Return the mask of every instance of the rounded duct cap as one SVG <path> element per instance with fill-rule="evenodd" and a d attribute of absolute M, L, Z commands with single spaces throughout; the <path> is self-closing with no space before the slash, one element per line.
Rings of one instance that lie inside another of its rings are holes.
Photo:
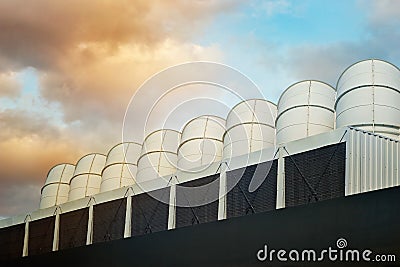
<path fill-rule="evenodd" d="M 116 145 L 110 149 L 109 153 L 108 153 L 106 161 L 105 166 L 109 166 L 113 164 L 125 163 L 129 163 L 137 165 L 137 161 L 141 153 L 142 147 L 142 145 L 138 143 L 134 142 L 125 142 Z"/>
<path fill-rule="evenodd" d="M 178 169 L 181 171 L 197 171 L 208 167 L 211 163 L 220 161 L 222 157 L 223 143 L 222 141 L 225 130 L 225 120 L 217 116 L 205 115 L 204 116 L 200 116 L 189 121 L 184 127 L 182 131 L 182 136 L 180 145 L 178 149 Z"/>
<path fill-rule="evenodd" d="M 150 133 L 145 139 L 143 143 L 141 154 L 138 160 L 138 166 L 136 178 L 136 183 L 141 183 L 162 177 L 171 175 L 176 172 L 177 156 L 177 150 L 181 137 L 181 133 L 175 130 L 169 129 L 162 129 Z"/>
<path fill-rule="evenodd" d="M 284 91 L 279 100 L 278 105 L 278 115 L 276 121 L 276 134 L 277 144 L 285 143 L 318 134 L 330 131 L 334 129 L 334 117 L 335 89 L 329 85 L 323 82 L 311 80 L 307 80 L 293 84 Z"/>
<path fill-rule="evenodd" d="M 71 164 L 61 164 L 54 166 L 49 172 L 45 184 L 41 190 L 40 209 L 42 209 L 62 204 L 68 201 L 68 196 L 70 187 L 69 184 L 75 170 L 75 166 Z"/>
<path fill-rule="evenodd" d="M 251 99 L 240 102 L 232 108 L 227 117 L 226 126 L 227 130 L 224 136 L 224 159 L 250 153 L 264 149 L 275 145 L 275 121 L 277 114 L 277 106 L 272 102 L 262 99 Z"/>
<path fill-rule="evenodd" d="M 108 153 L 104 169 L 103 168 L 100 192 L 103 192 L 112 190 L 127 186 L 133 185 L 135 182 L 135 178 L 137 170 L 137 162 L 141 152 L 142 145 L 134 142 L 126 142 L 117 145 L 112 148 Z"/>
<path fill-rule="evenodd" d="M 371 59 L 355 63 L 346 69 L 339 78 L 337 85 L 337 97 L 335 105 L 336 113 L 336 122 L 337 128 L 351 126 L 382 135 L 395 139 L 399 139 L 400 133 L 400 72 L 398 68 L 390 63 L 381 60 Z"/>
<path fill-rule="evenodd" d="M 101 178 L 101 174 L 104 168 L 106 160 L 106 156 L 102 154 L 92 153 L 94 154 L 89 154 L 81 158 L 77 163 L 73 177 L 71 178 L 69 196 L 69 201 L 78 199 L 97 194 L 100 190 Z"/>

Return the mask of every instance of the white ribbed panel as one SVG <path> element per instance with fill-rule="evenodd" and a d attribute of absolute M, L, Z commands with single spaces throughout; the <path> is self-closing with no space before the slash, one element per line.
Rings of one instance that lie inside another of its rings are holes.
<path fill-rule="evenodd" d="M 400 172 L 399 168 L 400 160 L 400 150 L 399 141 L 354 129 L 349 131 L 347 138 L 347 150 L 346 173 L 346 195 L 349 195 L 381 189 L 400 185 Z"/>

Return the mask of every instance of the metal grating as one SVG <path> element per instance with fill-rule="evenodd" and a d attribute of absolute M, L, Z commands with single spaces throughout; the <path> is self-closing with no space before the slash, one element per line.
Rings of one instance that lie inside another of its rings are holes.
<path fill-rule="evenodd" d="M 131 232 L 132 236 L 136 236 L 160 231 L 167 230 L 168 226 L 169 204 L 170 187 L 162 189 L 156 190 L 149 193 L 143 193 L 132 197 L 132 209 L 131 228 Z"/>
<path fill-rule="evenodd" d="M 215 174 L 207 177 L 180 184 L 177 186 L 176 195 L 177 208 L 176 209 L 176 226 L 177 228 L 196 224 L 210 222 L 218 220 L 218 203 L 219 181 L 219 174 Z M 209 203 L 209 204 L 198 206 L 192 206 L 192 203 L 199 203 L 200 200 L 203 203 Z M 198 187 L 194 190 L 188 191 L 191 193 L 181 187 Z M 215 181 L 216 182 L 213 186 L 207 187 L 207 185 Z"/>
<path fill-rule="evenodd" d="M 24 239 L 25 227 L 25 223 L 16 225 L 4 228 L 0 228 L 0 260 L 7 260 L 21 257 L 22 255 Z"/>
<path fill-rule="evenodd" d="M 327 146 L 313 150 L 285 157 L 285 206 L 288 207 L 301 205 L 323 200 L 345 196 L 345 177 L 346 143 L 340 143 Z"/>
<path fill-rule="evenodd" d="M 227 195 L 227 218 L 242 216 L 249 214 L 274 210 L 276 208 L 277 188 L 277 160 L 266 162 L 227 172 L 227 180 L 228 190 L 231 188 Z M 253 188 L 253 183 L 257 184 L 257 182 L 261 183 L 258 188 Z"/>
<path fill-rule="evenodd" d="M 111 240 L 122 239 L 124 234 L 125 221 L 126 203 L 126 198 L 103 203 L 94 206 L 93 215 L 94 213 L 93 224 L 93 243 L 111 241 Z"/>
<path fill-rule="evenodd" d="M 88 221 L 88 208 L 84 208 L 86 209 L 82 209 L 66 213 L 60 215 L 59 240 L 59 250 L 70 248 L 82 246 L 86 244 L 87 231 Z"/>
<path fill-rule="evenodd" d="M 51 252 L 52 250 L 54 234 L 55 216 L 50 217 L 30 222 L 29 225 L 29 236 L 28 251 L 28 255 L 36 255 Z"/>

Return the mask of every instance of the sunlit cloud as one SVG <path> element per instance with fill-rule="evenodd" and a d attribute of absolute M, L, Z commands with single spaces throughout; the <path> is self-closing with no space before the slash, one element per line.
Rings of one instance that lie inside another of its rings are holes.
<path fill-rule="evenodd" d="M 18 96 L 20 93 L 21 89 L 21 85 L 18 80 L 16 74 L 12 72 L 6 72 L 4 73 L 0 73 L 0 98 L 3 97 L 9 97 L 13 98 Z"/>
<path fill-rule="evenodd" d="M 75 163 L 84 154 L 92 152 L 107 153 L 108 149 L 121 140 L 122 122 L 125 109 L 132 94 L 149 76 L 171 65 L 194 60 L 222 60 L 222 54 L 218 45 L 202 46 L 191 42 L 192 37 L 201 34 L 219 12 L 228 12 L 237 5 L 237 1 L 186 1 L 182 0 L 162 1 L 79 1 L 75 0 L 61 1 L 40 0 L 33 2 L 8 0 L 0 2 L 0 97 L 14 98 L 14 100 L 1 101 L 0 114 L 0 177 L 1 197 L 17 192 L 18 187 L 22 193 L 32 187 L 39 188 L 43 185 L 48 171 L 53 165 L 63 162 Z M 18 214 L 18 210 L 4 206 L 11 203 L 1 201 L 0 216 Z M 18 80 L 18 73 L 27 74 L 35 81 L 22 82 Z M 29 195 L 35 196 L 38 203 L 40 190 Z M 22 207 L 18 202 L 14 206 Z M 19 211 L 26 212 L 26 208 Z"/>

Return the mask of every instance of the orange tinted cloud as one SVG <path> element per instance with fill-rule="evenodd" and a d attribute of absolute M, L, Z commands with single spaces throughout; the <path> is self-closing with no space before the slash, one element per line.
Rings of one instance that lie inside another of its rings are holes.
<path fill-rule="evenodd" d="M 61 161 L 74 161 L 76 156 L 80 154 L 80 148 L 74 148 L 73 142 L 69 141 L 62 130 L 48 123 L 47 121 L 36 114 L 30 114 L 17 110 L 5 110 L 0 113 L 0 152 L 0 163 L 1 161 L 0 175 L 2 181 L 13 182 L 20 182 L 24 181 L 35 182 L 44 182 L 46 173 L 42 171 L 50 168 L 54 165 Z"/>
<path fill-rule="evenodd" d="M 0 73 L 0 96 L 13 97 L 17 97 L 20 92 L 21 88 L 21 84 L 18 81 L 16 77 L 15 73 L 9 72 L 7 73 Z"/>
<path fill-rule="evenodd" d="M 201 46 L 192 42 L 198 34 L 204 34 L 210 21 L 219 13 L 228 11 L 237 5 L 237 1 L 213 0 L 206 1 L 166 0 L 147 1 L 143 0 L 132 1 L 122 0 L 88 1 L 68 0 L 53 1 L 49 0 L 26 1 L 18 0 L 5 0 L 0 2 L 0 73 L 16 72 L 28 67 L 33 67 L 39 79 L 39 93 L 44 102 L 56 103 L 62 115 L 62 121 L 58 124 L 48 119 L 52 114 L 29 113 L 29 110 L 18 107 L 14 109 L 0 109 L 0 187 L 3 187 L 0 199 L 9 193 L 6 188 L 16 192 L 16 185 L 28 188 L 40 188 L 49 169 L 57 163 L 66 162 L 74 163 L 86 153 L 93 152 L 105 153 L 114 144 L 120 141 L 122 122 L 125 109 L 132 94 L 148 77 L 166 67 L 183 62 L 194 60 L 220 60 L 223 56 L 218 46 Z M 0 74 L 0 98 L 4 96 L 15 96 L 21 93 L 15 80 Z M 8 210 L 0 205 L 0 214 L 12 215 L 15 211 Z M 31 202 L 39 202 L 38 193 L 31 196 Z M 20 203 L 3 203 L 15 207 L 20 207 Z"/>
<path fill-rule="evenodd" d="M 140 44 L 144 47 L 149 47 L 168 38 L 173 38 L 181 41 L 186 40 L 199 32 L 216 13 L 235 5 L 235 1 L 218 1 L 214 0 L 206 1 L 166 0 L 151 1 L 141 0 L 137 1 L 117 0 L 93 1 L 65 0 L 58 1 L 44 0 L 31 1 L 13 0 L 5 0 L 0 2 L 0 48 L 2 52 L 3 63 L 6 59 L 10 66 L 32 66 L 38 68 L 54 68 L 66 60 L 66 56 L 82 44 L 89 43 L 98 43 L 107 48 L 110 55 L 122 44 L 131 43 Z"/>
<path fill-rule="evenodd" d="M 41 93 L 51 101 L 60 102 L 67 121 L 82 120 L 94 113 L 107 119 L 119 118 L 130 94 L 149 76 L 165 67 L 185 61 L 194 60 L 212 60 L 221 59 L 218 47 L 203 47 L 190 43 L 191 38 L 203 31 L 208 23 L 216 13 L 234 6 L 236 1 L 188 1 L 184 0 L 134 1 L 117 0 L 99 1 L 90 1 L 66 0 L 62 1 L 40 0 L 33 2 L 17 0 L 7 0 L 0 2 L 0 69 L 10 68 L 15 69 L 31 66 L 37 69 L 42 81 Z"/>

